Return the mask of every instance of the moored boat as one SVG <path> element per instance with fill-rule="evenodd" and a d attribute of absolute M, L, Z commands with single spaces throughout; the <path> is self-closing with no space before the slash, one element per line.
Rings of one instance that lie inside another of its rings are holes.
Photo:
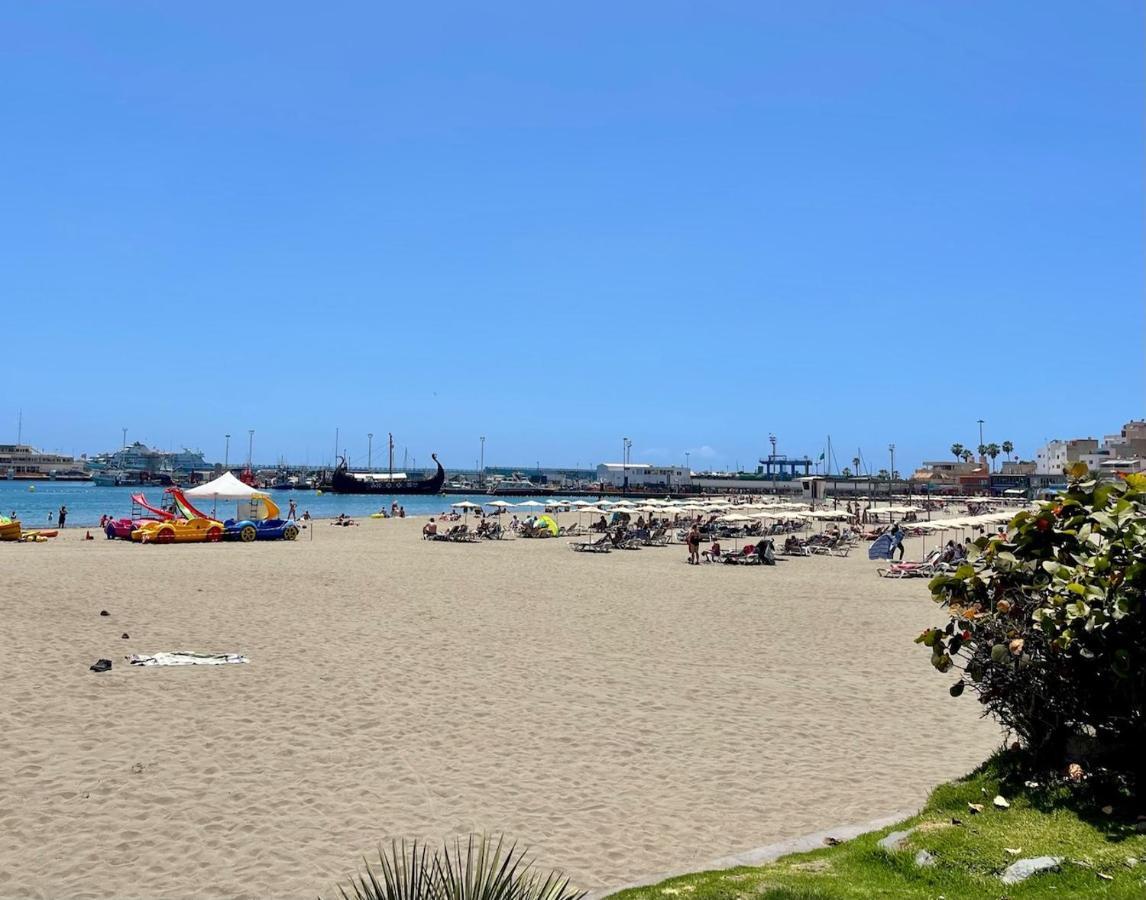
<path fill-rule="evenodd" d="M 20 540 L 21 534 L 21 524 L 19 520 L 11 519 L 0 515 L 0 541 L 16 541 Z"/>
<path fill-rule="evenodd" d="M 447 476 L 435 453 L 431 454 L 438 469 L 432 476 L 420 478 L 411 478 L 404 472 L 361 473 L 349 471 L 345 457 L 340 457 L 339 463 L 332 473 L 327 489 L 333 493 L 352 494 L 434 494 L 440 492 Z"/>

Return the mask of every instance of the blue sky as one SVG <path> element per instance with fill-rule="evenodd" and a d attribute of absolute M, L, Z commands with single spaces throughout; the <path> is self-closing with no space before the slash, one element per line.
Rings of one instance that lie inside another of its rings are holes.
<path fill-rule="evenodd" d="M 79 3 L 8 4 L 0 22 L 0 331 L 10 372 L 0 379 L 0 439 L 8 437 L 22 408 L 25 438 L 43 447 L 90 453 L 117 445 L 121 429 L 161 446 L 192 445 L 221 458 L 224 433 L 256 430 L 256 458 L 320 462 L 331 456 L 337 426 L 353 456 L 365 456 L 366 432 L 389 432 L 421 460 L 436 449 L 448 466 L 473 466 L 484 433 L 487 464 L 591 464 L 619 457 L 622 435 L 634 439 L 633 460 L 749 467 L 777 433 L 782 451 L 817 456 L 830 433 L 843 465 L 859 446 L 878 468 L 896 442 L 898 468 L 977 440 L 976 420 L 1029 455 L 1045 437 L 1103 433 L 1144 412 L 1146 354 L 1143 291 L 1143 7 L 1132 2 L 658 3 L 515 4 Z"/>

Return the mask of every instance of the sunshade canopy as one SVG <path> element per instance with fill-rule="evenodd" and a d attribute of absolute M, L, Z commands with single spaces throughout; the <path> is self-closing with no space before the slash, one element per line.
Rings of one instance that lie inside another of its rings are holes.
<path fill-rule="evenodd" d="M 261 499 L 269 497 L 266 493 L 244 483 L 229 472 L 225 472 L 218 478 L 197 487 L 184 491 L 185 496 L 192 498 L 223 500 L 240 500 Z"/>

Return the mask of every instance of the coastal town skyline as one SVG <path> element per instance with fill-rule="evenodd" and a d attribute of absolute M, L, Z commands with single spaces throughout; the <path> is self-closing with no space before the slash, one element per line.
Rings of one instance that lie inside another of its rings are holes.
<path fill-rule="evenodd" d="M 465 461 L 465 448 L 456 452 L 452 471 L 477 471 L 483 468 L 528 470 L 543 469 L 591 470 L 604 463 L 627 462 L 632 465 L 681 466 L 700 472 L 753 472 L 770 454 L 795 460 L 808 459 L 811 474 L 895 474 L 905 479 L 929 461 L 946 461 L 957 446 L 978 461 L 982 447 L 992 472 L 1006 461 L 1032 460 L 1052 442 L 1095 439 L 1096 447 L 1124 421 L 1135 427 L 1141 420 L 1126 416 L 1088 431 L 1068 428 L 1026 445 L 992 433 L 986 420 L 975 420 L 967 440 L 955 440 L 931 450 L 924 448 L 917 459 L 912 457 L 912 445 L 892 442 L 868 452 L 863 446 L 850 447 L 839 438 L 825 435 L 819 446 L 806 449 L 786 447 L 780 437 L 769 431 L 760 452 L 725 457 L 709 445 L 689 446 L 677 452 L 681 459 L 672 458 L 673 451 L 661 447 L 644 448 L 633 438 L 622 436 L 617 452 L 611 456 L 606 449 L 597 459 L 583 453 L 578 460 L 553 459 L 497 458 L 490 434 L 477 436 L 471 465 Z M 385 466 L 388 458 L 387 432 L 346 433 L 335 428 L 326 454 L 295 456 L 283 453 L 268 454 L 257 442 L 258 428 L 225 433 L 217 457 L 208 448 L 212 445 L 176 440 L 165 444 L 132 434 L 128 426 L 121 427 L 119 443 L 96 449 L 77 450 L 36 444 L 25 432 L 24 412 L 18 411 L 15 429 L 8 443 L 34 447 L 42 452 L 66 455 L 81 461 L 108 457 L 127 447 L 139 446 L 174 456 L 188 451 L 201 455 L 210 464 L 239 469 L 249 461 L 258 467 L 284 466 L 323 468 L 333 465 L 336 451 L 353 468 Z M 395 459 L 404 467 L 418 467 L 418 450 L 394 437 Z M 423 464 L 429 466 L 429 454 L 439 450 L 422 450 Z M 446 446 L 460 446 L 456 436 Z"/>

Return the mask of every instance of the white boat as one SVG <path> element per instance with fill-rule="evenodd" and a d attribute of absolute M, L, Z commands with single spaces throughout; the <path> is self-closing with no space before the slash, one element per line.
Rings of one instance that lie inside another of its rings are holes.
<path fill-rule="evenodd" d="M 509 476 L 503 477 L 489 487 L 489 493 L 496 495 L 513 495 L 520 496 L 545 493 L 549 489 L 545 486 L 535 484 L 521 473 L 514 473 Z"/>

